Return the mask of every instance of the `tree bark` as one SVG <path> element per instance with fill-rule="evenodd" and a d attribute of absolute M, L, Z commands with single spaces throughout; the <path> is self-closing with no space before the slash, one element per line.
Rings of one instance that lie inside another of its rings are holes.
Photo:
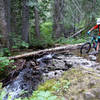
<path fill-rule="evenodd" d="M 5 9 L 6 15 L 6 19 L 8 32 L 9 34 L 11 31 L 11 0 L 4 0 L 5 4 Z"/>
<path fill-rule="evenodd" d="M 17 22 L 18 24 L 16 11 L 17 10 L 19 9 L 15 6 L 17 4 L 14 4 L 18 1 L 15 0 L 11 0 L 11 32 L 15 34 L 15 33 L 18 34 Z M 19 11 L 18 10 L 18 12 L 19 12 Z"/>
<path fill-rule="evenodd" d="M 1 36 L 2 34 L 1 42 L 4 47 L 8 47 L 9 49 L 9 40 L 8 35 L 7 24 L 5 14 L 4 1 L 5 0 L 0 0 L 0 26 Z"/>
<path fill-rule="evenodd" d="M 54 17 L 53 15 L 54 19 L 53 31 L 54 30 L 53 38 L 58 38 L 62 36 L 64 36 L 64 26 L 63 21 L 64 17 L 63 13 L 64 14 L 63 10 L 64 6 L 64 0 L 54 0 Z"/>
<path fill-rule="evenodd" d="M 25 4 L 30 0 L 23 0 L 22 3 L 22 39 L 26 42 L 28 43 L 29 41 L 29 7 Z"/>
<path fill-rule="evenodd" d="M 4 0 L 5 5 L 4 3 L 5 6 L 5 10 L 6 14 L 5 12 L 7 25 L 7 30 L 9 35 L 9 39 L 10 47 L 10 49 L 13 44 L 13 42 L 10 36 L 11 32 L 11 0 Z"/>
<path fill-rule="evenodd" d="M 34 7 L 34 12 L 35 16 L 34 14 L 35 18 L 35 27 L 36 37 L 39 38 L 40 36 L 40 31 L 39 20 L 39 16 L 38 9 L 35 5 Z M 38 3 L 38 1 L 36 0 L 37 5 Z"/>

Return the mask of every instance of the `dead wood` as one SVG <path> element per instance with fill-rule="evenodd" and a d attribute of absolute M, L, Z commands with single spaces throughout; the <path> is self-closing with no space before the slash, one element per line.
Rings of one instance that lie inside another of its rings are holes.
<path fill-rule="evenodd" d="M 29 57 L 38 55 L 51 52 L 52 53 L 56 53 L 62 51 L 76 49 L 81 48 L 79 47 L 83 44 L 75 44 L 73 45 L 66 45 L 58 47 L 47 49 L 36 51 L 32 52 L 19 55 L 15 56 L 9 57 L 10 61 L 12 59 L 19 59 Z"/>
<path fill-rule="evenodd" d="M 80 33 L 86 29 L 84 28 L 80 30 L 71 36 L 67 38 L 70 39 L 68 38 L 72 38 L 78 35 L 78 34 L 82 34 Z"/>

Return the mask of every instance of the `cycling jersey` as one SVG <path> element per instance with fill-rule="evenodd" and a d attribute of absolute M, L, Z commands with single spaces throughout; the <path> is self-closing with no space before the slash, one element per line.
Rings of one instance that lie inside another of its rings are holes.
<path fill-rule="evenodd" d="M 100 25 L 97 25 L 95 26 L 88 31 L 91 31 L 98 28 L 99 32 L 98 36 L 100 36 Z"/>

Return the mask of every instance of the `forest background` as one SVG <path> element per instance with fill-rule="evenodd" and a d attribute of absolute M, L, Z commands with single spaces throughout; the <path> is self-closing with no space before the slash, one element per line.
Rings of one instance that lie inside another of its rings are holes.
<path fill-rule="evenodd" d="M 60 45 L 65 44 L 72 44 L 85 42 L 90 37 L 85 33 L 92 27 L 96 24 L 96 19 L 100 17 L 100 0 L 0 0 L 0 79 L 4 78 L 8 74 L 9 70 L 9 68 L 5 66 L 10 66 L 10 63 L 13 63 L 14 61 L 7 58 L 8 56 L 12 56 L 12 51 L 17 51 L 18 53 L 23 52 L 24 49 L 26 53 L 30 49 L 32 49 L 32 51 L 45 48 L 54 47 L 60 44 Z M 93 30 L 93 34 L 98 32 L 96 31 L 98 30 L 94 31 Z M 12 69 L 13 69 L 17 68 L 14 65 Z M 69 82 L 66 86 L 68 87 Z M 32 99 L 33 100 L 33 96 Z"/>
<path fill-rule="evenodd" d="M 100 1 L 98 0 L 22 0 L 24 1 L 18 0 L 1 0 L 0 3 L 0 46 L 1 54 L 0 54 L 2 57 L 3 53 L 1 52 L 7 52 L 12 49 L 16 49 L 21 48 L 19 49 L 26 48 L 45 48 L 50 47 L 56 44 L 61 43 L 59 44 L 77 43 L 84 42 L 87 36 L 86 35 L 87 30 L 96 24 L 96 17 L 97 19 L 100 15 L 99 9 Z M 82 29 L 81 34 L 74 38 L 68 38 L 71 36 Z M 81 35 L 81 39 L 80 37 Z"/>

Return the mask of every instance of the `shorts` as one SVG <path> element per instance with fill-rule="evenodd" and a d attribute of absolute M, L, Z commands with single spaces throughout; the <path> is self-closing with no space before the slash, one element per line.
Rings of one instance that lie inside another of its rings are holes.
<path fill-rule="evenodd" d="M 100 43 L 100 35 L 98 38 L 98 42 Z"/>

